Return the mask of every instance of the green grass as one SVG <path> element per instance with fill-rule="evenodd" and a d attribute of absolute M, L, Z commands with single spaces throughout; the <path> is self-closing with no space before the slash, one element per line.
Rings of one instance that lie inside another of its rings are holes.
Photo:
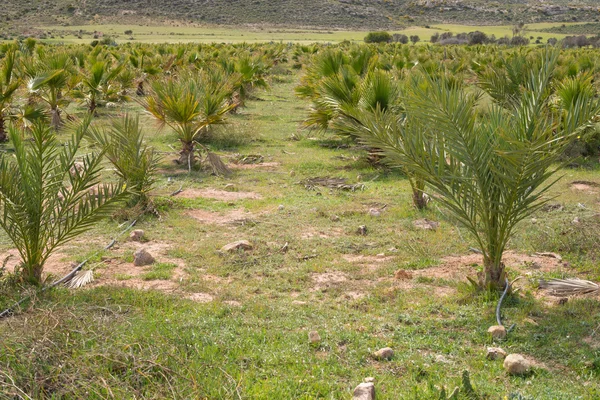
<path fill-rule="evenodd" d="M 576 180 L 599 181 L 597 162 L 588 169 L 564 169 L 564 177 L 552 190 L 564 210 L 538 213 L 519 227 L 510 249 L 518 252 L 559 251 L 570 265 L 556 272 L 510 267 L 511 278 L 523 275 L 520 292 L 506 300 L 502 313 L 507 325 L 517 324 L 502 347 L 510 353 L 523 353 L 537 361 L 532 375 L 520 378 L 507 376 L 500 361 L 486 361 L 484 348 L 494 344 L 485 332 L 495 321 L 496 296 L 475 296 L 465 282 L 427 273 L 450 255 L 468 255 L 473 242 L 435 202 L 423 213 L 413 209 L 407 180 L 397 172 L 377 169 L 360 160 L 366 153 L 358 147 L 336 148 L 327 134 L 317 136 L 301 129 L 299 122 L 306 115 L 308 104 L 292 95 L 299 76 L 293 74 L 252 100 L 242 112 L 231 117 L 223 132 L 251 132 L 251 139 L 231 142 L 217 152 L 226 159 L 237 154 L 260 154 L 274 167 L 239 169 L 227 180 L 198 171 L 182 173 L 170 163 L 178 140 L 170 130 L 157 131 L 155 123 L 144 113 L 141 118 L 150 143 L 165 153 L 154 197 L 162 217 L 147 216 L 137 224 L 149 240 L 141 245 L 123 240 L 96 261 L 117 259 L 113 272 L 102 268 L 94 286 L 73 291 L 60 289 L 38 296 L 15 316 L 0 322 L 0 394 L 11 399 L 20 389 L 34 398 L 70 399 L 75 398 L 337 399 L 350 398 L 353 388 L 366 377 L 374 376 L 379 399 L 439 399 L 437 387 L 459 387 L 462 371 L 469 370 L 474 387 L 481 398 L 500 399 L 516 392 L 534 399 L 596 399 L 600 397 L 598 378 L 600 306 L 596 298 L 571 299 L 565 306 L 551 306 L 534 286 L 540 277 L 573 276 L 599 280 L 597 240 L 600 206 L 597 193 L 574 191 L 568 184 Z M 61 252 L 66 260 L 80 260 L 104 247 L 121 228 L 118 221 L 105 221 Z M 168 196 L 180 187 L 222 189 L 233 183 L 236 192 L 256 192 L 263 198 L 226 201 L 202 198 L 188 199 Z M 308 190 L 299 182 L 314 176 L 340 176 L 356 183 L 360 175 L 365 191 Z M 193 219 L 189 213 L 198 210 L 226 215 L 241 208 L 251 213 L 247 220 L 215 225 Z M 129 264 L 136 246 L 152 246 L 157 263 L 140 272 Z M 244 238 L 254 244 L 253 251 L 219 254 L 221 246 Z M 0 305 L 6 306 L 23 294 L 2 279 Z M 422 217 L 442 222 L 437 231 L 419 231 L 411 222 Z M 392 361 L 375 361 L 370 353 L 386 345 L 396 350 Z M 563 234 L 577 215 L 586 224 L 582 234 Z M 416 277 L 402 282 L 393 278 L 395 269 L 412 269 Z M 317 329 L 323 342 L 310 347 L 307 334 Z M 131 289 L 166 283 L 172 284 L 164 291 Z M 380 217 L 369 217 L 369 208 L 386 206 Z M 100 122 L 119 111 L 100 110 Z M 211 296 L 212 302 L 192 301 L 193 295 Z M 369 228 L 366 237 L 355 233 L 360 224 Z M 0 235 L 0 247 L 10 248 L 5 235 Z M 112 273 L 117 286 L 103 286 Z M 475 276 L 477 266 L 464 269 Z M 441 355 L 450 363 L 435 361 Z M 138 105 L 126 106 L 140 112 Z M 79 105 L 69 111 L 80 113 Z"/>

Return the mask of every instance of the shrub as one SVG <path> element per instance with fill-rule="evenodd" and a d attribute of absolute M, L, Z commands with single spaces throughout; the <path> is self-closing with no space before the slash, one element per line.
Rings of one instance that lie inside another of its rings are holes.
<path fill-rule="evenodd" d="M 365 43 L 388 43 L 392 41 L 392 37 L 388 32 L 382 31 L 379 31 L 375 32 L 369 32 L 367 35 L 364 39 Z"/>

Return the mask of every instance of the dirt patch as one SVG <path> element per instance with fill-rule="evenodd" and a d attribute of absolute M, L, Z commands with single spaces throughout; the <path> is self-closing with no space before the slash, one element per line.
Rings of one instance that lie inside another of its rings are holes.
<path fill-rule="evenodd" d="M 253 192 L 242 192 L 221 190 L 212 188 L 207 188 L 203 189 L 186 189 L 175 197 L 192 199 L 197 198 L 202 198 L 213 199 L 223 201 L 232 201 L 246 199 L 262 199 L 262 196 L 260 194 Z"/>
<path fill-rule="evenodd" d="M 334 237 L 339 237 L 344 234 L 344 230 L 340 229 L 320 230 L 312 228 L 307 228 L 301 233 L 300 237 L 303 239 L 320 238 L 324 239 Z"/>
<path fill-rule="evenodd" d="M 193 293 L 186 296 L 187 299 L 201 303 L 208 303 L 214 300 L 214 298 L 212 295 L 205 293 Z"/>
<path fill-rule="evenodd" d="M 599 188 L 600 184 L 595 182 L 587 181 L 575 181 L 570 184 L 571 189 L 578 191 L 584 191 L 590 193 L 597 193 L 597 190 L 593 190 Z"/>
<path fill-rule="evenodd" d="M 322 291 L 327 289 L 341 284 L 349 280 L 344 273 L 335 271 L 337 272 L 330 272 L 318 274 L 311 274 L 311 278 L 315 284 L 309 291 Z"/>
<path fill-rule="evenodd" d="M 75 266 L 72 260 L 71 262 L 66 255 L 62 253 L 54 253 L 46 262 L 43 273 L 44 277 L 51 275 L 56 278 L 61 278 L 72 270 Z M 5 267 L 7 272 L 15 272 L 15 267 L 21 263 L 21 258 L 19 252 L 15 249 L 11 249 L 0 255 L 0 266 L 6 259 Z"/>
<path fill-rule="evenodd" d="M 236 170 L 243 170 L 264 169 L 272 170 L 276 169 L 281 166 L 281 163 L 277 162 L 261 162 L 263 163 L 247 164 L 232 164 L 228 165 L 231 169 Z"/>
<path fill-rule="evenodd" d="M 413 275 L 417 277 L 422 276 L 439 279 L 460 280 L 464 280 L 466 276 L 475 276 L 476 272 L 475 267 L 482 265 L 483 260 L 481 254 L 472 254 L 460 256 L 449 256 L 442 259 L 439 266 L 413 271 Z M 540 255 L 527 255 L 509 251 L 504 254 L 503 261 L 507 268 L 516 269 L 525 272 L 537 271 L 544 272 L 551 272 L 565 267 L 563 262 L 557 258 Z"/>
<path fill-rule="evenodd" d="M 394 276 L 395 279 L 400 280 L 411 280 L 413 277 L 412 273 L 406 270 L 404 270 L 400 269 L 400 270 L 395 271 Z"/>
<path fill-rule="evenodd" d="M 202 223 L 217 225 L 227 225 L 231 224 L 236 225 L 242 225 L 252 223 L 256 217 L 255 215 L 243 209 L 237 209 L 224 213 L 215 212 L 197 209 L 188 212 L 187 214 Z"/>
<path fill-rule="evenodd" d="M 350 263 L 360 266 L 362 270 L 362 273 L 367 273 L 376 270 L 388 262 L 395 258 L 392 256 L 386 256 L 382 254 L 374 256 L 360 255 L 350 254 L 342 255 L 342 259 Z"/>

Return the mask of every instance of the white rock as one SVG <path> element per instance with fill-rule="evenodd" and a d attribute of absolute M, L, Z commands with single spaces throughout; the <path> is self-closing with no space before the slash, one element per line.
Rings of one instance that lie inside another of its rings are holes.
<path fill-rule="evenodd" d="M 375 388 L 374 383 L 370 382 L 366 382 L 358 385 L 355 389 L 353 393 L 353 400 L 375 400 Z"/>
<path fill-rule="evenodd" d="M 373 217 L 378 217 L 382 214 L 381 213 L 379 210 L 372 208 L 369 211 L 369 215 Z"/>
<path fill-rule="evenodd" d="M 134 265 L 137 266 L 144 266 L 153 264 L 155 261 L 154 257 L 146 250 L 142 248 L 143 249 L 138 249 L 134 254 Z"/>
<path fill-rule="evenodd" d="M 530 363 L 523 356 L 519 354 L 510 354 L 505 358 L 503 366 L 508 373 L 512 375 L 522 375 L 526 374 L 530 371 L 531 367 Z"/>
<path fill-rule="evenodd" d="M 279 211 L 283 211 L 285 208 L 285 206 L 283 205 L 279 205 L 278 208 Z"/>
<path fill-rule="evenodd" d="M 364 380 L 365 383 L 373 383 L 375 380 L 375 378 L 373 377 L 366 377 Z"/>
<path fill-rule="evenodd" d="M 221 248 L 221 252 L 232 252 L 236 251 L 240 249 L 245 250 L 252 250 L 253 246 L 249 241 L 245 240 L 241 240 L 239 241 L 233 242 L 226 245 Z"/>
<path fill-rule="evenodd" d="M 374 358 L 378 359 L 379 360 L 388 360 L 392 358 L 394 354 L 394 350 L 388 347 L 387 347 L 379 350 L 374 353 L 373 354 Z"/>
<path fill-rule="evenodd" d="M 133 241 L 137 241 L 137 242 L 141 241 L 144 235 L 144 231 L 140 229 L 135 229 L 137 230 L 133 230 L 130 234 L 130 239 Z"/>

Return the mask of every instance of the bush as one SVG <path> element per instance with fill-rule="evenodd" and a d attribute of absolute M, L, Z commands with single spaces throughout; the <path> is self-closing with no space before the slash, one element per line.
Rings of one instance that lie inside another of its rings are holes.
<path fill-rule="evenodd" d="M 376 32 L 369 32 L 365 38 L 363 40 L 367 43 L 388 43 L 392 41 L 392 36 L 387 32 L 383 31 L 380 31 Z"/>

